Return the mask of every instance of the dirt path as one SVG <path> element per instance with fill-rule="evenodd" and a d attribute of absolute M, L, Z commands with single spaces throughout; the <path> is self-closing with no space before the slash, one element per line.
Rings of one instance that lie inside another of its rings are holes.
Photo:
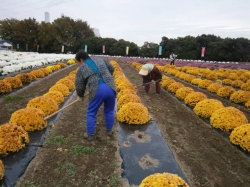
<path fill-rule="evenodd" d="M 99 111 L 98 116 L 96 137 L 94 142 L 88 142 L 82 137 L 85 130 L 85 125 L 86 99 L 82 102 L 80 102 L 64 110 L 60 118 L 47 136 L 43 147 L 39 149 L 36 156 L 18 182 L 16 186 L 21 187 L 27 186 L 43 187 L 52 186 L 58 187 L 75 186 L 98 187 L 102 186 L 107 187 L 128 187 L 128 181 L 119 177 L 122 172 L 122 161 L 119 154 L 119 149 L 116 130 L 112 138 L 105 136 L 104 121 L 102 111 Z M 196 116 L 193 111 L 182 102 L 166 91 L 163 90 L 161 95 L 156 96 L 153 84 L 148 95 L 145 93 L 143 87 L 139 87 L 137 94 L 148 109 L 151 115 L 157 123 L 162 135 L 165 139 L 175 158 L 188 180 L 191 187 L 248 187 L 250 182 L 250 159 L 242 152 L 236 148 L 227 140 L 218 133 L 205 121 Z M 12 110 L 6 107 L 2 107 L 0 113 L 1 124 L 6 122 L 13 111 L 26 105 L 28 100 L 47 91 L 58 79 L 62 78 L 61 74 L 56 74 L 45 81 L 34 86 L 30 86 L 22 93 L 25 99 L 8 102 L 0 100 L 1 106 L 12 105 Z M 128 64 L 117 61 L 125 74 L 129 81 L 135 85 L 141 85 L 142 81 L 137 71 Z M 77 67 L 72 66 L 62 74 L 66 76 Z M 119 125 L 118 122 L 115 125 L 116 129 Z M 1 115 L 5 112 L 7 116 Z"/>

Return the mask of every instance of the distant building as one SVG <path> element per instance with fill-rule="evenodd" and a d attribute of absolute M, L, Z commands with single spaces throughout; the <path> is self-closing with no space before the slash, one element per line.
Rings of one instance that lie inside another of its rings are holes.
<path fill-rule="evenodd" d="M 45 12 L 45 22 L 48 23 L 50 22 L 50 16 L 49 12 Z"/>
<path fill-rule="evenodd" d="M 11 50 L 12 48 L 12 44 L 6 42 L 1 39 L 0 42 L 0 50 Z"/>
<path fill-rule="evenodd" d="M 100 37 L 101 36 L 99 30 L 100 29 L 94 28 L 93 27 L 93 31 L 95 35 L 95 36 Z"/>

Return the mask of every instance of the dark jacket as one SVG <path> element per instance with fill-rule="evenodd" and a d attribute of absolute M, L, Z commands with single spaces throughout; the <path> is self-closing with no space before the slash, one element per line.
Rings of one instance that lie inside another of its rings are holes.
<path fill-rule="evenodd" d="M 96 94 L 98 88 L 99 82 L 100 77 L 102 77 L 103 81 L 116 92 L 116 89 L 114 79 L 112 75 L 114 71 L 113 67 L 110 63 L 105 60 L 101 58 L 91 58 L 96 65 L 99 71 L 99 73 L 94 72 L 86 63 L 83 63 L 79 68 L 76 74 L 75 85 L 76 90 L 77 94 L 79 97 L 83 97 L 86 89 L 87 84 L 88 85 L 89 91 L 89 101 L 93 100 Z"/>
<path fill-rule="evenodd" d="M 143 84 L 145 84 L 151 82 L 152 80 L 157 81 L 162 80 L 162 74 L 159 69 L 155 66 L 154 67 L 150 73 L 149 71 L 149 74 L 145 76 L 141 76 L 143 77 Z"/>

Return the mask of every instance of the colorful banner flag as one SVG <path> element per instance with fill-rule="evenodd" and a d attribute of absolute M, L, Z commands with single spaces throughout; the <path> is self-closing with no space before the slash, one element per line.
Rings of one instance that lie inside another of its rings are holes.
<path fill-rule="evenodd" d="M 126 55 L 128 55 L 129 51 L 129 47 L 127 45 L 126 50 Z"/>
<path fill-rule="evenodd" d="M 63 54 L 64 50 L 64 46 L 62 45 L 61 53 L 62 52 Z"/>
<path fill-rule="evenodd" d="M 162 55 L 162 46 L 159 46 L 159 50 L 158 55 Z"/>
<path fill-rule="evenodd" d="M 102 46 L 103 53 L 105 53 L 105 45 Z"/>
<path fill-rule="evenodd" d="M 85 49 L 84 49 L 86 53 L 87 51 L 87 45 L 85 45 Z"/>
<path fill-rule="evenodd" d="M 203 47 L 202 46 L 201 53 L 201 57 L 204 57 L 205 53 L 205 49 L 207 48 Z"/>

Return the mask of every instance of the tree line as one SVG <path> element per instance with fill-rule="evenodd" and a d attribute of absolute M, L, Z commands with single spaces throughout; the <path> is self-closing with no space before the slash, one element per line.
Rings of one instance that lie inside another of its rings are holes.
<path fill-rule="evenodd" d="M 80 49 L 84 49 L 86 45 L 88 53 L 93 54 L 102 54 L 116 56 L 131 56 L 168 58 L 172 51 L 177 54 L 179 59 L 191 59 L 213 61 L 227 61 L 248 62 L 250 57 L 250 40 L 246 38 L 223 38 L 211 34 L 207 35 L 205 34 L 195 37 L 191 36 L 181 37 L 174 39 L 163 36 L 158 44 L 146 41 L 142 47 L 132 42 L 123 40 L 124 39 L 117 40 L 113 38 L 108 38 L 96 37 L 93 30 L 87 22 L 80 19 L 75 20 L 67 16 L 62 15 L 60 18 L 56 19 L 51 23 L 42 22 L 40 23 L 33 18 L 18 20 L 13 18 L 9 19 L 0 20 L 0 37 L 4 40 L 10 42 L 15 50 L 20 51 L 32 51 L 42 53 L 75 53 Z M 205 46 L 205 53 L 204 57 L 201 57 L 201 48 Z M 105 53 L 103 53 L 103 46 L 105 46 Z M 127 46 L 130 50 L 126 53 Z"/>

